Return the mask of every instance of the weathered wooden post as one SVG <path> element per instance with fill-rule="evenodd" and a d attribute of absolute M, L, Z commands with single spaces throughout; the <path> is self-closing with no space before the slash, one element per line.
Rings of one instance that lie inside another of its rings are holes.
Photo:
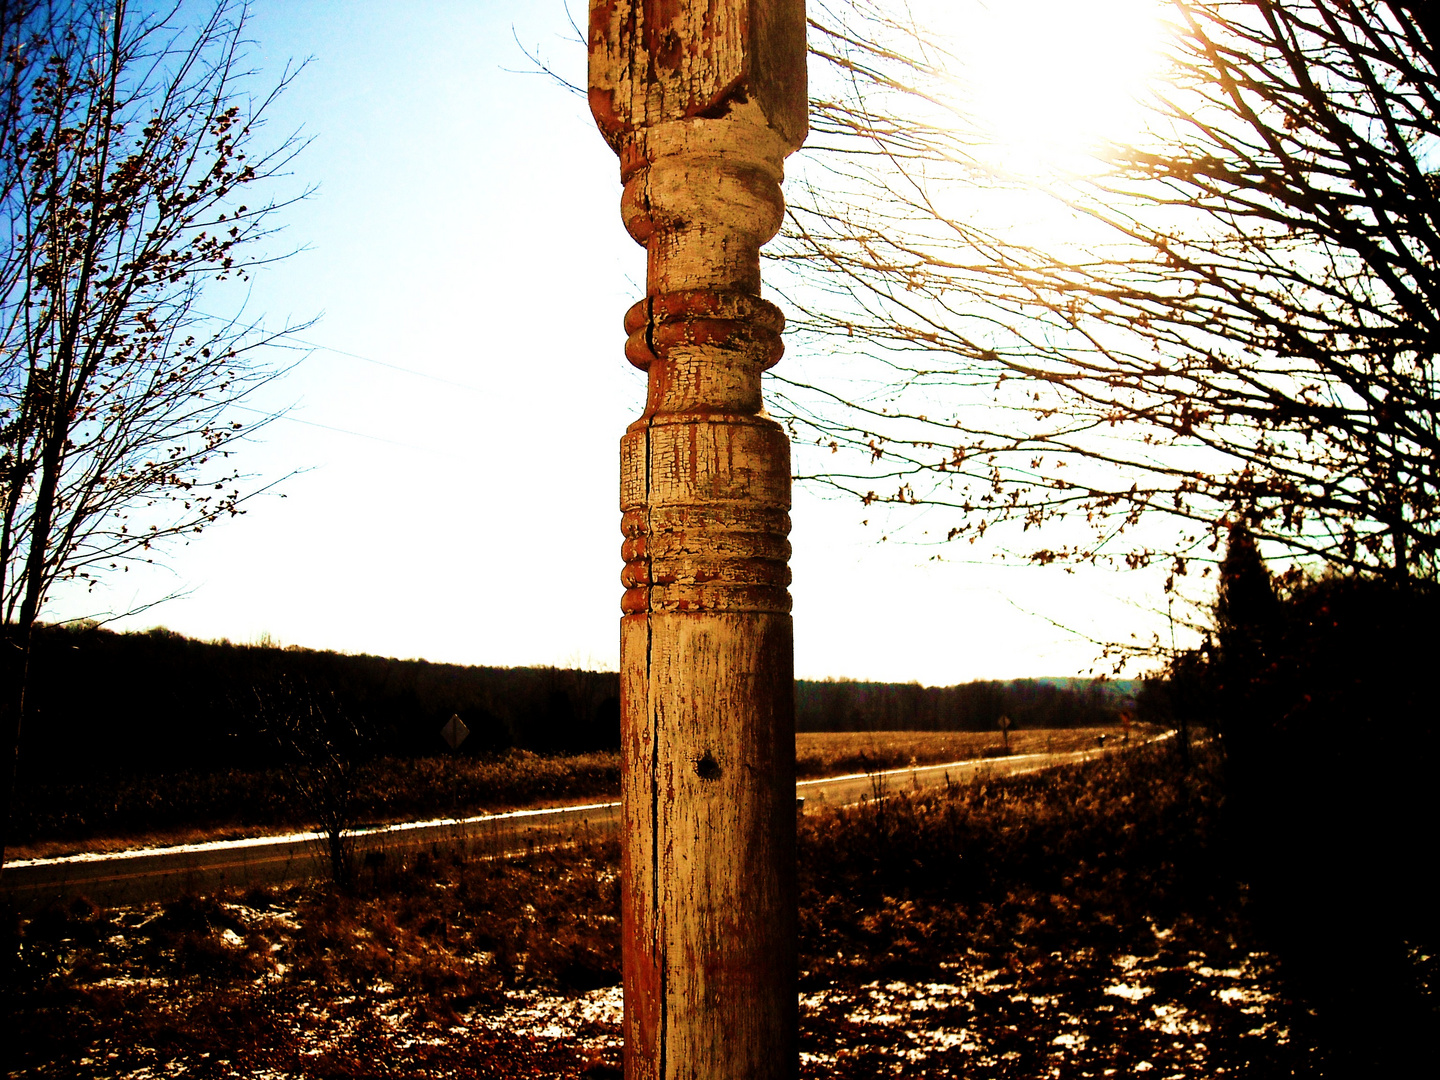
<path fill-rule="evenodd" d="M 759 250 L 782 223 L 782 163 L 807 134 L 804 0 L 590 0 L 589 95 L 595 121 L 620 158 L 623 219 L 632 237 L 648 249 L 647 296 L 626 314 L 627 357 L 648 372 L 647 407 L 621 440 L 624 611 L 621 626 L 624 977 L 627 1080 L 771 1080 L 796 1073 L 795 826 L 793 656 L 788 570 L 789 448 L 783 429 L 762 413 L 760 374 L 781 357 L 782 313 L 761 297 Z"/>

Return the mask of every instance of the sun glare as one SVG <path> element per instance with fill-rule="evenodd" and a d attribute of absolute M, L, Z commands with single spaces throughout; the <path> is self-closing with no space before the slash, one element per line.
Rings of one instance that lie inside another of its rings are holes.
<path fill-rule="evenodd" d="M 1144 109 L 1141 100 L 1147 83 L 1159 70 L 1163 24 L 1157 0 L 995 0 L 966 29 L 962 47 L 973 84 L 976 118 L 1005 168 L 1026 173 L 1084 170 L 1086 159 L 1105 141 L 1133 139 L 1143 126 Z"/>

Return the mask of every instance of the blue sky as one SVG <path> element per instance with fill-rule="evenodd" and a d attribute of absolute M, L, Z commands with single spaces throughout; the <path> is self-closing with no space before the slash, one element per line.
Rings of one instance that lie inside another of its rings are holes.
<path fill-rule="evenodd" d="M 273 391 L 267 404 L 291 410 L 244 450 L 243 466 L 266 479 L 292 475 L 240 517 L 168 553 L 165 569 L 116 581 L 104 596 L 58 596 L 51 617 L 124 609 L 176 590 L 187 595 L 118 622 L 122 629 L 162 624 L 194 636 L 249 641 L 266 634 L 288 644 L 464 663 L 616 665 L 619 586 L 618 438 L 643 399 L 642 377 L 623 360 L 622 313 L 643 291 L 643 253 L 620 227 L 618 167 L 579 100 L 529 68 L 516 38 L 576 82 L 584 82 L 584 55 L 560 3 L 256 0 L 251 24 L 258 88 L 292 61 L 310 60 L 270 120 L 277 137 L 297 127 L 314 138 L 287 182 L 318 191 L 290 213 L 278 245 L 304 249 L 257 276 L 249 307 L 272 321 L 319 319 L 300 339 L 316 347 Z M 980 550 L 951 553 L 974 562 L 931 563 L 933 549 L 880 540 L 869 509 L 797 490 L 793 531 L 797 674 L 953 683 L 973 678 L 1082 674 L 1092 667 L 1099 648 L 1056 622 L 1098 639 L 1165 633 L 1153 581 L 1111 574 L 993 568 Z"/>

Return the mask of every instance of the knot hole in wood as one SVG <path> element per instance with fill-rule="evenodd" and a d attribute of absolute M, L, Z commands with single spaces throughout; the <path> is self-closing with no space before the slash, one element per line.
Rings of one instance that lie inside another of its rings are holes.
<path fill-rule="evenodd" d="M 722 767 L 708 750 L 700 759 L 696 761 L 694 766 L 697 777 L 705 781 L 711 781 L 718 780 L 722 774 Z"/>

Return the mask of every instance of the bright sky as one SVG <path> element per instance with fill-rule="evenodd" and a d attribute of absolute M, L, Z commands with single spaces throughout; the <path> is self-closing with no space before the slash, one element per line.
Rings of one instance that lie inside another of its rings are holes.
<path fill-rule="evenodd" d="M 596 132 L 582 100 L 531 74 L 516 37 L 576 83 L 584 83 L 584 57 L 559 0 L 520 4 L 483 0 L 399 4 L 367 0 L 257 0 L 251 27 L 262 84 L 291 59 L 314 58 L 274 114 L 275 135 L 300 125 L 315 139 L 296 164 L 296 185 L 318 184 L 316 196 L 290 213 L 284 241 L 306 250 L 257 276 L 251 306 L 274 320 L 321 318 L 302 338 L 317 348 L 277 389 L 272 403 L 293 408 L 245 451 L 244 465 L 270 479 L 303 469 L 251 504 L 249 513 L 169 553 L 166 571 L 118 580 L 106 597 L 59 596 L 50 618 L 124 609 L 178 589 L 188 594 L 115 624 L 121 628 L 168 627 L 193 636 L 248 641 L 266 634 L 287 644 L 473 664 L 618 664 L 619 579 L 618 439 L 643 399 L 642 377 L 623 360 L 622 313 L 643 291 L 643 254 L 620 226 L 618 164 Z M 981 549 L 942 549 L 947 563 L 930 561 L 937 549 L 879 540 L 874 510 L 798 490 L 792 515 L 797 674 L 950 684 L 975 678 L 1087 674 L 1099 647 L 1053 623 L 1105 639 L 1168 634 L 1156 577 L 993 567 Z"/>
<path fill-rule="evenodd" d="M 1143 110 L 1135 90 L 1158 69 L 1163 26 L 1156 0 L 995 0 L 969 6 L 971 25 L 957 34 L 959 52 L 970 66 L 982 124 L 997 133 L 1008 166 L 1022 171 L 1058 167 L 1085 169 L 1084 152 L 1104 139 L 1128 139 L 1143 122 Z"/>

